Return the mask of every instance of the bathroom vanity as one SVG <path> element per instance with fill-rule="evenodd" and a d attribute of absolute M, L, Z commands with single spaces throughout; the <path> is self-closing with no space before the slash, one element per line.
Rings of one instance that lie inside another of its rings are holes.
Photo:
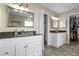
<path fill-rule="evenodd" d="M 1 14 L 1 18 L 0 19 L 1 19 L 0 24 L 0 56 L 42 56 L 42 51 L 44 48 L 43 39 L 43 35 L 39 34 L 34 34 L 30 33 L 26 34 L 27 33 L 23 31 L 28 31 L 26 32 L 31 31 L 36 31 L 36 27 L 34 26 L 39 25 L 34 23 L 36 21 L 34 17 L 35 17 L 34 14 L 34 12 L 29 12 L 25 10 L 15 9 L 17 8 L 12 7 L 13 5 L 12 6 L 10 5 L 6 6 L 8 5 L 1 4 L 0 7 L 1 5 L 0 10 Z M 16 34 L 17 31 L 21 31 L 19 32 Z M 14 31 L 16 32 L 13 32 Z"/>
<path fill-rule="evenodd" d="M 50 39 L 48 41 L 48 45 L 51 46 L 57 47 L 57 48 L 61 46 L 66 43 L 66 31 L 61 31 L 63 30 L 58 31 L 56 30 L 54 31 L 50 31 Z"/>
<path fill-rule="evenodd" d="M 0 38 L 0 56 L 42 56 L 43 44 L 44 46 L 43 41 L 43 36 L 41 34 L 37 34 L 35 35 L 24 36 L 18 37 L 12 37 L 8 38 L 10 37 L 6 38 Z"/>

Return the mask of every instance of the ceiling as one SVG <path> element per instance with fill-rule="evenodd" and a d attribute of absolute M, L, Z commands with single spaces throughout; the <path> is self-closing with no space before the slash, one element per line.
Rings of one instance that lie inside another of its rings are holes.
<path fill-rule="evenodd" d="M 66 11 L 74 9 L 78 7 L 79 7 L 79 3 L 41 3 L 39 4 L 49 9 L 58 13 L 62 13 Z"/>

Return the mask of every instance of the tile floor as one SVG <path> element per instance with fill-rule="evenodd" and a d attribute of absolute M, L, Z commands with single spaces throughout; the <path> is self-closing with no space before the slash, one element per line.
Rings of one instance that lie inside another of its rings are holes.
<path fill-rule="evenodd" d="M 45 46 L 44 55 L 45 56 L 79 56 L 79 42 L 77 43 L 73 43 L 69 45 L 66 45 L 66 44 L 58 48 L 57 48 L 50 46 Z"/>

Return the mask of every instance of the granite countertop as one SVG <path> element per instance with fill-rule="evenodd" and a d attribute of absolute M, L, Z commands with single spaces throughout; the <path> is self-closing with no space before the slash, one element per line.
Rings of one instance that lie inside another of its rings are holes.
<path fill-rule="evenodd" d="M 23 35 L 17 35 L 16 37 L 14 32 L 2 32 L 0 33 L 0 39 L 6 39 L 6 38 L 29 37 L 29 36 L 37 36 L 37 35 L 42 35 L 42 34 L 29 34 L 27 33 L 27 34 L 23 34 Z M 26 33 L 26 32 L 25 33 Z"/>
<path fill-rule="evenodd" d="M 43 35 L 41 34 L 35 34 L 37 35 L 33 35 L 23 36 L 19 36 L 7 37 L 0 37 L 0 39 L 2 39 L 13 38 L 24 37 L 34 36 Z"/>
<path fill-rule="evenodd" d="M 68 32 L 65 30 L 52 30 L 49 32 L 54 33 L 59 33 Z"/>

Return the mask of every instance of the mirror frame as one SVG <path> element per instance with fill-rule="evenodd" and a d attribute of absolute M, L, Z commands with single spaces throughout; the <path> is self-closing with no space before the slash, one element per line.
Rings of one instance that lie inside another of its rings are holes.
<path fill-rule="evenodd" d="M 32 12 L 24 11 L 24 9 L 23 12 L 24 12 L 28 13 L 33 14 L 33 26 L 9 26 L 9 8 L 14 9 L 16 8 L 14 8 L 10 6 L 5 6 L 7 7 L 8 15 L 7 26 L 8 27 L 25 27 L 30 28 L 34 28 L 34 13 Z M 18 10 L 22 12 L 22 10 L 17 9 Z"/>

